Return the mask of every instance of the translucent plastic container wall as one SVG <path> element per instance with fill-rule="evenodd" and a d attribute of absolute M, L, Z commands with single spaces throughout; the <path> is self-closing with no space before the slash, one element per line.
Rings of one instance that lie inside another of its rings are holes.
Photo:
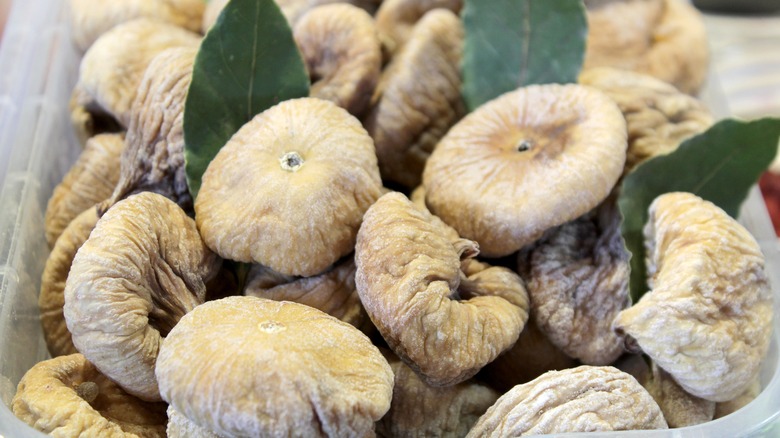
<path fill-rule="evenodd" d="M 25 372 L 35 363 L 48 357 L 41 332 L 37 302 L 41 274 L 49 251 L 43 233 L 43 218 L 48 198 L 81 149 L 70 126 L 68 107 L 70 92 L 76 80 L 79 55 L 70 44 L 66 6 L 68 2 L 61 0 L 15 0 L 0 52 L 0 179 L 3 183 L 0 195 L 0 399 L 0 437 L 43 437 L 15 418 L 9 408 L 17 384 Z M 780 318 L 775 318 L 771 349 L 762 369 L 761 380 L 764 391 L 749 406 L 725 418 L 698 426 L 670 431 L 645 431 L 564 435 L 582 437 L 707 437 L 780 436 L 780 379 L 778 355 L 779 349 Z M 740 219 L 753 233 L 762 245 L 776 296 L 775 313 L 780 316 L 780 259 L 778 245 L 759 194 L 753 190 Z M 722 116 L 722 101 L 710 97 L 711 105 L 720 106 Z"/>

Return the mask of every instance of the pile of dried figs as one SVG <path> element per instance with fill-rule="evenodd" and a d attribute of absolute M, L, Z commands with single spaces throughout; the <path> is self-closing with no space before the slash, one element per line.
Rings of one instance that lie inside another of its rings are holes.
<path fill-rule="evenodd" d="M 772 332 L 772 298 L 762 253 L 754 238 L 718 206 L 689 192 L 666 192 L 651 203 L 644 232 L 648 292 L 633 304 L 629 293 L 631 255 L 624 245 L 618 201 L 622 181 L 645 161 L 674 152 L 683 141 L 708 130 L 715 120 L 695 96 L 707 72 L 707 41 L 700 17 L 684 0 L 558 0 L 543 3 L 577 3 L 591 24 L 578 83 L 522 85 L 471 109 L 462 98 L 464 31 L 463 0 L 276 0 L 311 80 L 308 96 L 284 100 L 252 115 L 206 163 L 196 190 L 192 184 L 185 111 L 204 34 L 238 17 L 241 3 L 267 7 L 271 0 L 71 0 L 74 44 L 84 53 L 69 113 L 85 148 L 53 194 L 46 213 L 46 237 L 51 247 L 40 290 L 41 318 L 51 359 L 35 365 L 19 383 L 12 411 L 28 425 L 54 436 L 223 437 L 270 436 L 498 436 L 685 427 L 728 415 L 750 402 L 761 391 L 758 375 Z M 243 84 L 241 72 L 223 71 L 230 79 Z"/>

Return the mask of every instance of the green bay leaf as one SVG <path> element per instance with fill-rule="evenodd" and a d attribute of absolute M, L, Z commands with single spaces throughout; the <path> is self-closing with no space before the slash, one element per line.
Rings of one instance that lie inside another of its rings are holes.
<path fill-rule="evenodd" d="M 466 0 L 462 14 L 466 34 L 462 67 L 463 82 L 462 94 L 470 111 L 484 103 L 502 94 L 526 85 L 552 83 L 575 83 L 583 63 L 587 33 L 587 18 L 582 0 Z"/>
<path fill-rule="evenodd" d="M 623 181 L 618 203 L 623 219 L 621 231 L 626 247 L 631 254 L 630 296 L 635 304 L 647 290 L 643 228 L 648 219 L 648 208 L 654 199 L 664 193 L 679 191 L 692 193 L 717 205 L 730 215 L 736 218 L 749 190 L 767 168 L 777 153 L 780 136 L 780 119 L 766 118 L 753 121 L 743 121 L 732 119 L 722 120 L 703 133 L 684 141 L 676 151 L 647 161 L 628 174 Z"/>
<path fill-rule="evenodd" d="M 202 175 L 212 159 L 238 129 L 259 113 L 284 100 L 307 96 L 309 92 L 309 76 L 286 19 L 274 0 L 230 0 L 213 27 L 204 38 L 196 58 L 184 112 L 185 167 L 189 189 L 194 200 L 200 188 Z"/>

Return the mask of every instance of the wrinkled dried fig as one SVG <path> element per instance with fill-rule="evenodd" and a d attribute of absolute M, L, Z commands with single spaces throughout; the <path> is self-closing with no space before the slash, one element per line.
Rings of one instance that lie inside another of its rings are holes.
<path fill-rule="evenodd" d="M 115 189 L 109 200 L 101 205 L 102 213 L 119 201 L 133 194 L 145 191 L 158 193 L 174 201 L 187 212 L 192 211 L 192 200 L 187 184 L 184 163 L 184 146 L 183 117 L 185 100 L 191 80 L 193 64 L 197 52 L 195 48 L 172 48 L 162 52 L 151 61 L 142 79 L 130 112 L 131 118 L 126 137 L 126 146 L 121 159 L 121 173 Z"/>
<path fill-rule="evenodd" d="M 709 59 L 709 49 L 705 27 L 699 12 L 689 2 L 681 0 L 628 0 L 587 2 L 589 29 L 584 68 L 603 67 L 614 67 L 650 75 L 673 85 L 685 93 L 695 94 L 706 78 Z"/>
<path fill-rule="evenodd" d="M 688 393 L 707 400 L 719 402 L 731 400 L 743 393 L 756 376 L 768 348 L 772 326 L 772 294 L 764 268 L 764 259 L 759 246 L 749 232 L 715 205 L 689 193 L 670 193 L 658 197 L 649 208 L 649 220 L 644 231 L 647 256 L 649 291 L 633 306 L 621 312 L 614 321 L 614 328 L 621 335 L 626 335 L 626 345 L 643 350 Z"/>
<path fill-rule="evenodd" d="M 422 172 L 426 161 L 439 140 L 465 111 L 460 94 L 460 76 L 459 69 L 463 40 L 463 29 L 459 18 L 449 10 L 439 9 L 427 13 L 414 28 L 410 41 L 383 72 L 372 99 L 372 106 L 365 121 L 366 128 L 374 140 L 380 168 L 383 179 L 396 182 L 407 188 L 413 188 L 420 184 Z"/>
<path fill-rule="evenodd" d="M 165 438 L 166 423 L 165 404 L 143 402 L 128 394 L 102 374 L 79 353 L 39 362 L 27 372 L 20 382 L 12 404 L 13 413 L 20 419 L 37 430 L 58 437 L 95 436 Z"/>
<path fill-rule="evenodd" d="M 212 160 L 203 176 L 202 185 L 195 203 L 196 219 L 206 244 L 224 258 L 261 264 L 285 275 L 312 276 L 321 273 L 352 250 L 365 211 L 379 197 L 382 187 L 372 141 L 357 119 L 331 102 L 313 98 L 305 98 L 285 101 L 267 110 L 242 127 Z"/>
<path fill-rule="evenodd" d="M 294 38 L 300 49 L 312 81 L 310 96 L 331 101 L 357 117 L 361 116 L 367 108 L 379 78 L 381 67 L 381 49 L 372 17 L 363 10 L 349 4 L 333 4 L 314 8 L 298 21 L 294 29 Z"/>
<path fill-rule="evenodd" d="M 474 381 L 466 381 L 451 387 L 439 388 L 429 386 L 410 368 L 397 359 L 389 362 L 395 377 L 392 403 L 389 411 L 377 424 L 377 435 L 381 437 L 447 437 L 456 438 L 465 436 L 477 420 L 498 398 L 500 394 L 489 388 Z"/>
<path fill-rule="evenodd" d="M 711 421 L 715 412 L 716 403 L 699 398 L 689 394 L 675 382 L 673 378 L 655 364 L 652 365 L 652 373 L 648 381 L 642 383 L 647 390 L 658 404 L 669 427 L 674 428 L 686 427 Z"/>
<path fill-rule="evenodd" d="M 624 246 L 620 228 L 621 218 L 614 202 L 609 199 L 592 213 L 547 232 L 542 240 L 532 249 L 530 277 L 527 285 L 534 321 L 553 343 L 569 356 L 589 365 L 609 365 L 623 353 L 621 340 L 612 330 L 611 323 L 619 312 L 631 304 L 628 296 L 629 264 L 629 255 Z"/>
<path fill-rule="evenodd" d="M 356 282 L 361 300 L 373 322 L 395 353 L 431 386 L 454 385 L 471 377 L 499 354 L 513 345 L 527 320 L 528 297 L 521 279 L 508 269 L 489 266 L 471 259 L 479 250 L 475 243 L 458 237 L 453 230 L 427 211 L 420 209 L 398 192 L 383 195 L 368 211 L 358 234 L 355 257 L 357 267 Z"/>
<path fill-rule="evenodd" d="M 389 409 L 392 396 L 393 374 L 386 360 L 368 338 L 353 327 L 313 308 L 295 303 L 274 301 L 251 297 L 231 297 L 202 304 L 182 318 L 163 342 L 156 368 L 161 394 L 177 411 L 199 426 L 225 436 L 367 436 L 373 434 L 375 424 Z"/>
<path fill-rule="evenodd" d="M 355 284 L 355 273 L 356 269 L 353 257 L 349 258 L 335 265 L 331 270 L 314 277 L 294 277 L 281 274 L 261 265 L 255 265 L 249 272 L 244 295 L 279 301 L 290 301 L 309 306 L 324 312 L 365 332 L 372 331 L 373 327 L 360 301 Z"/>
<path fill-rule="evenodd" d="M 77 251 L 87 239 L 97 223 L 98 219 L 96 208 L 93 206 L 84 211 L 70 223 L 57 240 L 46 262 L 41 282 L 41 289 L 38 301 L 41 315 L 41 323 L 48 350 L 53 357 L 76 353 L 76 349 L 72 342 L 71 335 L 67 328 L 63 313 L 65 284 Z"/>
<path fill-rule="evenodd" d="M 606 198 L 621 175 L 625 161 L 626 131 L 624 118 L 615 103 L 604 94 L 592 88 L 576 85 L 552 85 L 529 86 L 503 95 L 483 105 L 456 124 L 439 143 L 427 163 L 423 177 L 428 208 L 465 238 L 477 241 L 484 256 L 493 257 L 508 255 L 535 241 L 548 229 L 572 220 L 591 210 Z"/>
<path fill-rule="evenodd" d="M 157 19 L 195 32 L 199 31 L 205 6 L 203 0 L 126 0 L 116 1 L 94 0 L 70 0 L 71 11 L 72 37 L 78 48 L 85 51 L 103 34 L 119 24 L 138 18 Z"/>
<path fill-rule="evenodd" d="M 677 90 L 673 86 L 647 75 L 605 67 L 587 70 L 580 75 L 579 83 L 600 89 L 617 103 L 626 118 L 628 134 L 628 147 L 626 161 L 626 173 L 642 162 L 655 156 L 672 152 L 686 139 L 705 131 L 713 124 L 713 118 L 709 111 L 700 101 Z"/>
<path fill-rule="evenodd" d="M 376 13 L 376 25 L 385 48 L 389 54 L 395 53 L 411 39 L 415 25 L 426 13 L 437 8 L 448 9 L 457 15 L 462 7 L 462 0 L 384 0 Z"/>
<path fill-rule="evenodd" d="M 503 393 L 509 390 L 516 385 L 526 383 L 549 371 L 571 368 L 580 365 L 577 361 L 569 357 L 551 342 L 548 338 L 536 325 L 533 321 L 533 311 L 530 311 L 531 320 L 526 324 L 517 341 L 512 347 L 483 368 L 478 377 Z"/>
<path fill-rule="evenodd" d="M 45 217 L 46 240 L 52 248 L 58 238 L 71 221 L 85 210 L 104 200 L 110 196 L 119 178 L 120 164 L 120 156 L 124 147 L 124 135 L 116 134 L 103 134 L 90 139 L 77 160 L 54 191 L 48 202 Z"/>
<path fill-rule="evenodd" d="M 169 48 L 178 47 L 198 48 L 201 40 L 199 35 L 168 23 L 150 19 L 137 19 L 119 25 L 102 35 L 88 50 L 81 61 L 77 86 L 79 90 L 77 97 L 76 106 L 81 106 L 99 113 L 107 113 L 119 122 L 121 126 L 127 127 L 130 122 L 130 109 L 147 66 L 157 54 Z"/>
<path fill-rule="evenodd" d="M 154 193 L 140 193 L 118 203 L 102 217 L 75 257 L 66 283 L 64 315 L 75 346 L 104 374 L 130 393 L 144 400 L 159 401 L 160 397 L 154 373 L 154 366 L 161 341 L 183 315 L 204 301 L 207 283 L 217 272 L 222 261 L 207 248 L 200 238 L 194 221 L 170 200 Z"/>
<path fill-rule="evenodd" d="M 658 406 L 647 391 L 631 376 L 612 367 L 581 366 L 573 369 L 549 372 L 528 383 L 517 386 L 502 396 L 479 420 L 466 437 L 499 436 L 518 436 L 542 434 L 649 429 L 666 429 L 667 425 Z"/>

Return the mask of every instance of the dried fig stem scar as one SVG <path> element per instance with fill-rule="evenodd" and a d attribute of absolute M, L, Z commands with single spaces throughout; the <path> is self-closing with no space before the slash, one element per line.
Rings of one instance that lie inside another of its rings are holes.
<path fill-rule="evenodd" d="M 304 163 L 303 159 L 298 153 L 293 151 L 285 153 L 280 159 L 280 164 L 283 170 L 291 172 L 295 172 L 301 168 Z"/>

